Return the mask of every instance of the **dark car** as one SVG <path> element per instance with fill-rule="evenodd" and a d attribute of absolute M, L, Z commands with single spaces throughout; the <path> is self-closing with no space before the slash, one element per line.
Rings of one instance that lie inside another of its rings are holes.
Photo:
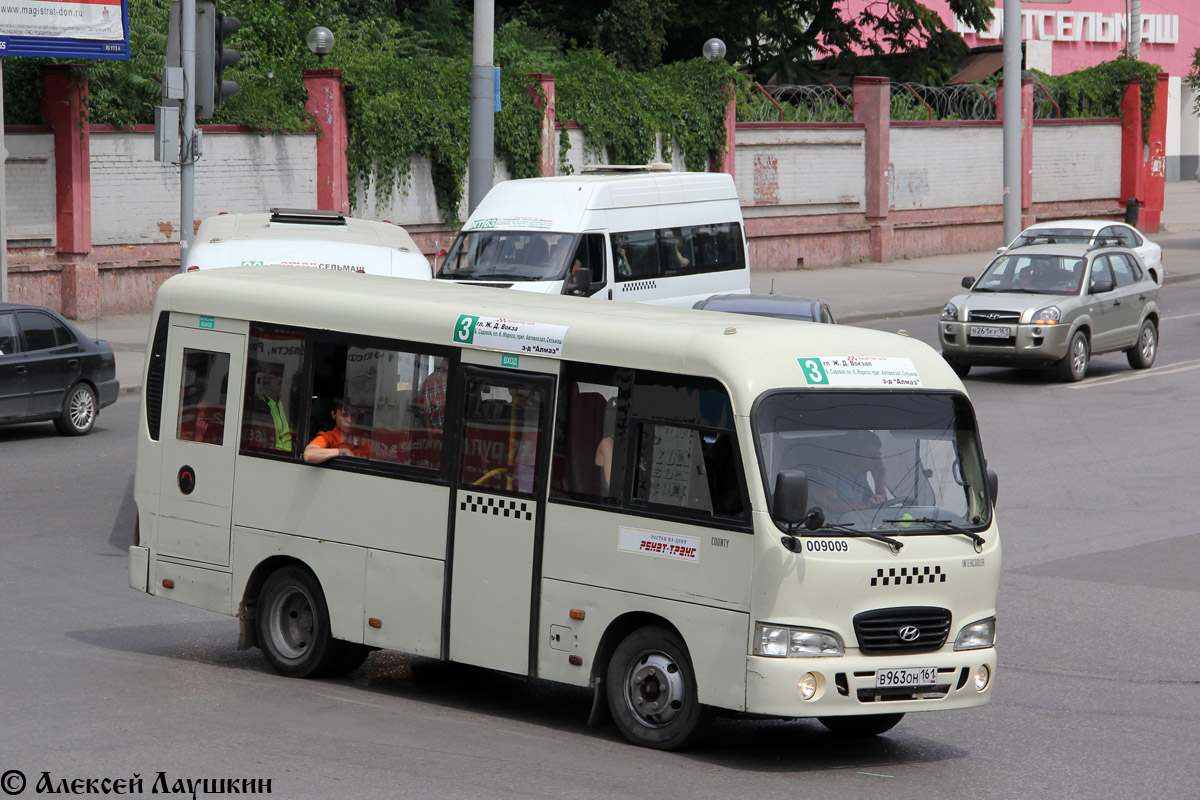
<path fill-rule="evenodd" d="M 694 304 L 693 308 L 718 311 L 833 324 L 836 320 L 829 306 L 821 300 L 805 297 L 771 294 L 734 293 L 715 295 Z"/>
<path fill-rule="evenodd" d="M 115 375 L 115 357 L 111 346 L 105 341 L 90 338 L 58 313 L 43 307 L 13 303 L 0 303 L 0 424 L 52 420 L 60 433 L 75 436 L 87 434 L 92 428 L 100 410 L 116 401 L 120 384 Z"/>

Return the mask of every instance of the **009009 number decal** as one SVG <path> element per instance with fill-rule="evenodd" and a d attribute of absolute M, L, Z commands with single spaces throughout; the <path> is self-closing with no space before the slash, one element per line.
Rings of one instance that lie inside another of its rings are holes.
<path fill-rule="evenodd" d="M 805 550 L 808 552 L 848 552 L 848 544 L 845 540 L 837 539 L 810 539 L 805 541 Z"/>

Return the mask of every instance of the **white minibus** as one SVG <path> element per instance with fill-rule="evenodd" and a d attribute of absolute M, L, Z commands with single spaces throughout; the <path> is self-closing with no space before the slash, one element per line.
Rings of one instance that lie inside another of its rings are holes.
<path fill-rule="evenodd" d="M 435 279 L 503 287 L 527 291 L 689 307 L 712 294 L 750 291 L 750 268 L 742 214 L 732 176 L 721 173 L 675 173 L 663 164 L 637 168 L 606 166 L 585 169 L 582 175 L 504 181 L 492 188 L 472 214 L 436 270 Z"/>
<path fill-rule="evenodd" d="M 622 734 L 638 745 L 671 750 L 694 742 L 716 711 L 819 720 L 835 731 L 878 735 L 906 714 L 975 707 L 989 702 L 996 670 L 995 623 L 1001 548 L 995 513 L 996 478 L 986 467 L 974 411 L 961 382 L 936 351 L 914 339 L 862 329 L 634 304 L 588 304 L 569 298 L 287 268 L 233 268 L 173 276 L 158 291 L 137 440 L 135 542 L 128 552 L 132 588 L 240 619 L 240 648 L 257 646 L 278 673 L 299 677 L 345 674 L 382 648 L 592 689 L 594 723 L 611 716 Z"/>
<path fill-rule="evenodd" d="M 185 271 L 242 266 L 279 265 L 336 271 L 345 271 L 417 279 L 432 279 L 431 263 L 404 228 L 390 223 L 355 218 L 338 211 L 274 208 L 267 213 L 222 214 L 205 219 L 200 225 L 184 259 Z"/>

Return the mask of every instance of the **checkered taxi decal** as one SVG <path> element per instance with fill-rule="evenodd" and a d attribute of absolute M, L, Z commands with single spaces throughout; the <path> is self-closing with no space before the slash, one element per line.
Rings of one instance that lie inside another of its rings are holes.
<path fill-rule="evenodd" d="M 465 494 L 460 504 L 460 511 L 531 521 L 533 516 L 531 506 L 528 502 L 501 499 L 492 497 L 482 497 Z"/>
<path fill-rule="evenodd" d="M 628 282 L 620 284 L 622 293 L 636 291 L 642 291 L 656 289 L 656 281 L 652 279 Z"/>
<path fill-rule="evenodd" d="M 945 582 L 947 577 L 942 571 L 940 566 L 926 566 L 922 567 L 879 568 L 876 575 L 870 579 L 870 586 L 906 585 Z"/>

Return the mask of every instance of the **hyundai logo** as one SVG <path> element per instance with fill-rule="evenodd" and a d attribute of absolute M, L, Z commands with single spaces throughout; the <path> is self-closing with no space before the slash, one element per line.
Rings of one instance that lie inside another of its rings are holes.
<path fill-rule="evenodd" d="M 997 320 L 1001 318 L 1001 314 L 993 312 L 986 314 L 986 318 L 991 321 Z"/>
<path fill-rule="evenodd" d="M 916 626 L 908 625 L 900 628 L 898 634 L 900 639 L 907 642 L 912 642 L 917 640 L 920 635 L 920 630 Z"/>

